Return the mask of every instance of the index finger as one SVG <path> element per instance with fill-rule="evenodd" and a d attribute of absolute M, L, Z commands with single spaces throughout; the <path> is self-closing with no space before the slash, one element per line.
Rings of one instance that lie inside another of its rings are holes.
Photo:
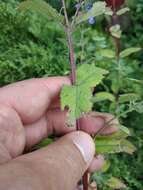
<path fill-rule="evenodd" d="M 40 119 L 47 110 L 50 104 L 53 100 L 57 98 L 57 97 L 60 93 L 62 86 L 66 84 L 70 86 L 70 79 L 67 77 L 48 77 L 50 78 L 32 79 L 23 81 L 8 85 L 4 87 L 0 88 L 0 104 L 4 104 L 9 106 L 16 110 L 20 117 L 24 125 L 25 124 L 30 124 Z"/>

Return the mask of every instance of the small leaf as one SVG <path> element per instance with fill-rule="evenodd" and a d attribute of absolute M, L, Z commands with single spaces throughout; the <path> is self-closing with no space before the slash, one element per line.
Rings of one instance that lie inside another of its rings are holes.
<path fill-rule="evenodd" d="M 132 78 L 127 78 L 128 80 L 141 84 L 143 84 L 143 80 L 140 80 Z"/>
<path fill-rule="evenodd" d="M 132 154 L 135 150 L 136 152 L 136 148 L 131 142 L 127 141 L 129 140 L 121 139 L 120 140 L 107 138 L 103 137 L 105 138 L 100 137 L 100 139 L 98 138 L 97 137 L 95 141 L 96 149 L 96 153 L 99 154 L 111 154 L 116 153 L 125 152 L 129 154 Z"/>
<path fill-rule="evenodd" d="M 114 95 L 108 92 L 100 92 L 96 93 L 96 94 L 92 99 L 92 100 L 94 103 L 103 101 L 108 100 L 112 102 L 116 101 L 115 100 L 115 99 Z"/>
<path fill-rule="evenodd" d="M 90 17 L 94 17 L 104 14 L 106 11 L 106 3 L 104 2 L 98 1 L 100 2 L 95 2 L 92 7 L 88 12 L 81 15 L 76 18 L 76 24 L 78 24 L 89 19 Z"/>
<path fill-rule="evenodd" d="M 112 188 L 113 189 L 121 189 L 126 188 L 126 185 L 119 179 L 114 177 L 110 177 L 112 178 L 108 179 L 106 183 L 108 187 Z"/>
<path fill-rule="evenodd" d="M 96 139 L 95 141 L 96 149 L 96 153 L 99 154 L 110 154 L 122 152 L 122 150 L 120 144 L 120 140 L 112 139 L 107 139 L 103 138 L 105 139 L 99 138 L 101 139 Z"/>
<path fill-rule="evenodd" d="M 105 11 L 105 15 L 107 15 L 112 16 L 113 14 L 113 12 L 111 8 L 110 7 L 106 7 Z"/>
<path fill-rule="evenodd" d="M 104 75 L 108 73 L 107 71 L 100 68 L 96 67 L 92 64 L 91 65 L 87 64 L 82 64 L 77 70 L 77 81 L 75 85 L 73 86 L 64 86 L 61 92 L 61 108 L 63 111 L 66 107 L 69 109 L 69 113 L 68 122 L 69 126 L 73 126 L 75 123 L 75 121 L 76 119 L 81 117 L 82 115 L 91 111 L 92 105 L 92 87 L 94 87 L 100 83 L 104 77 Z"/>
<path fill-rule="evenodd" d="M 114 58 L 115 56 L 115 52 L 113 50 L 109 49 L 103 49 L 100 51 L 100 55 L 107 58 Z"/>
<path fill-rule="evenodd" d="M 120 53 L 120 57 L 123 58 L 128 56 L 141 50 L 141 48 L 139 47 L 132 48 L 134 47 L 130 48 L 128 48 L 124 50 Z"/>
<path fill-rule="evenodd" d="M 122 125 L 122 127 L 120 126 L 119 130 L 116 132 L 112 134 L 107 136 L 108 135 L 99 135 L 95 138 L 98 140 L 99 138 L 99 140 L 103 139 L 107 140 L 106 139 L 108 140 L 109 138 L 110 140 L 114 139 L 119 140 L 124 139 L 129 136 L 130 136 L 130 132 L 128 128 L 124 127 L 124 130 Z"/>
<path fill-rule="evenodd" d="M 132 93 L 127 93 L 129 94 L 124 94 L 119 96 L 119 100 L 118 101 L 119 103 L 123 103 L 127 102 L 136 101 L 140 99 L 140 96 L 138 94 Z"/>
<path fill-rule="evenodd" d="M 43 147 L 45 147 L 52 143 L 53 141 L 53 139 L 49 138 L 47 138 L 45 139 L 35 146 L 34 148 L 39 149 Z"/>
<path fill-rule="evenodd" d="M 143 101 L 139 102 L 136 102 L 134 103 L 133 108 L 136 112 L 141 113 L 143 113 Z"/>
<path fill-rule="evenodd" d="M 111 35 L 116 38 L 120 38 L 122 33 L 121 28 L 120 30 L 120 26 L 121 25 L 117 24 L 111 27 L 110 28 Z"/>
<path fill-rule="evenodd" d="M 107 172 L 107 171 L 110 167 L 111 164 L 109 160 L 104 160 L 104 164 L 101 170 L 101 172 Z"/>
<path fill-rule="evenodd" d="M 122 132 L 122 137 L 119 137 L 121 138 L 119 139 L 124 138 L 128 136 L 130 136 L 130 130 L 126 127 L 123 125 L 119 125 L 119 129 L 121 130 L 118 130 Z M 124 135 L 123 136 L 123 134 L 124 134 Z"/>
<path fill-rule="evenodd" d="M 127 7 L 126 7 L 124 8 L 123 8 L 118 11 L 117 10 L 117 15 L 119 15 L 119 16 L 124 14 L 129 11 L 131 10 Z"/>
<path fill-rule="evenodd" d="M 107 136 L 108 135 L 99 135 L 95 137 L 94 142 L 95 140 L 96 150 L 97 154 L 111 154 L 116 153 L 125 152 L 129 154 L 132 154 L 136 149 L 134 145 L 126 139 L 130 134 L 130 131 L 124 126 L 120 125 L 118 126 L 119 130 L 117 132 Z"/>
<path fill-rule="evenodd" d="M 122 151 L 128 153 L 128 154 L 132 154 L 136 151 L 136 147 L 130 142 L 129 141 L 124 139 L 124 140 L 121 141 L 121 147 Z"/>
<path fill-rule="evenodd" d="M 53 7 L 44 1 L 42 0 L 27 0 L 21 3 L 20 4 L 18 9 L 22 11 L 32 10 L 35 11 L 39 13 L 45 17 L 49 20 L 53 20 L 54 19 L 55 21 L 62 22 L 63 20 L 63 16 L 58 13 Z"/>

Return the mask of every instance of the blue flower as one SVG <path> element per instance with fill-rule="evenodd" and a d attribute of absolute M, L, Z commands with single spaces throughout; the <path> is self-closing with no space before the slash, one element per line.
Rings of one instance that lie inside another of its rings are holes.
<path fill-rule="evenodd" d="M 88 21 L 89 23 L 89 24 L 93 25 L 95 22 L 95 18 L 93 17 L 89 17 Z"/>
<path fill-rule="evenodd" d="M 87 11 L 91 10 L 92 6 L 93 6 L 92 3 L 88 3 L 85 7 L 86 12 Z"/>
<path fill-rule="evenodd" d="M 75 6 L 76 9 L 79 9 L 80 7 L 80 3 L 77 3 Z"/>

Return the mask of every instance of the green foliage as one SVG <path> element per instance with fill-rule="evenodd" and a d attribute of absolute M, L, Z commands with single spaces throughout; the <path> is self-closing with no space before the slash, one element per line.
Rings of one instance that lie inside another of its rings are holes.
<path fill-rule="evenodd" d="M 113 176 L 121 180 L 126 186 L 125 190 L 131 190 L 135 189 L 139 190 L 143 189 L 143 181 L 142 183 L 143 170 L 142 166 L 143 160 L 143 134 L 142 130 L 143 116 L 135 111 L 142 113 L 143 109 L 143 105 L 142 101 L 143 95 L 143 76 L 142 63 L 143 59 L 142 52 L 134 53 L 129 56 L 121 58 L 118 65 L 115 59 L 115 47 L 111 39 L 107 33 L 105 19 L 103 19 L 103 24 L 101 28 L 102 17 L 96 19 L 97 24 L 91 27 L 85 22 L 84 22 L 76 28 L 74 35 L 76 58 L 77 63 L 90 63 L 109 71 L 109 73 L 103 81 L 96 87 L 95 92 L 96 92 L 94 106 L 96 111 L 109 112 L 118 116 L 121 123 L 129 127 L 131 132 L 129 139 L 137 148 L 137 150 L 131 157 L 126 154 L 111 155 L 106 157 L 110 160 L 110 166 L 109 171 L 104 174 L 99 172 L 93 175 L 94 181 L 96 178 L 99 189 L 106 190 L 111 190 L 111 187 L 107 186 L 107 181 L 113 177 Z M 69 73 L 67 44 L 66 46 L 65 36 L 61 27 L 57 25 L 57 22 L 48 22 L 46 17 L 34 11 L 24 13 L 17 10 L 20 0 L 0 0 L 0 23 L 1 27 L 0 34 L 0 84 L 2 85 L 29 78 L 58 75 L 64 75 Z M 121 48 L 123 51 L 128 48 L 142 47 L 143 41 L 143 29 L 142 25 L 143 7 L 143 0 L 127 0 L 127 3 L 130 7 L 130 12 L 127 11 L 126 15 L 121 15 L 120 20 L 123 30 L 121 39 L 122 43 Z M 60 8 L 58 0 L 48 0 L 45 2 L 50 2 L 53 7 L 57 7 L 58 11 Z M 70 16 L 72 15 L 74 8 L 73 2 L 69 1 L 67 2 L 70 12 Z M 115 29 L 115 34 L 120 37 L 120 30 Z M 123 13 L 127 10 L 123 10 L 119 12 L 119 14 Z"/>
<path fill-rule="evenodd" d="M 122 15 L 131 10 L 127 7 L 125 7 L 123 8 L 118 11 L 117 10 L 117 15 L 121 16 Z"/>
<path fill-rule="evenodd" d="M 1 26 L 0 35 L 0 84 L 2 85 L 7 84 L 12 82 L 29 78 L 37 77 L 41 77 L 67 74 L 69 69 L 67 57 L 68 55 L 67 47 L 63 40 L 64 36 L 63 30 L 53 22 L 48 23 L 46 19 L 35 12 L 26 14 L 19 12 L 16 8 L 18 5 L 16 1 L 10 1 L 12 2 L 5 3 L 1 2 L 0 7 L 0 22 Z M 59 46 L 61 39 L 63 43 Z M 60 55 L 57 57 L 56 55 Z"/>
<path fill-rule="evenodd" d="M 87 12 L 81 15 L 76 18 L 76 23 L 78 24 L 84 21 L 88 20 L 89 17 L 95 17 L 106 13 L 106 3 L 101 1 L 97 2 L 96 1 L 93 5 L 93 6 L 90 11 Z"/>
<path fill-rule="evenodd" d="M 49 20 L 53 20 L 54 18 L 54 21 L 60 22 L 64 21 L 63 20 L 62 14 L 61 16 L 54 8 L 44 1 L 42 0 L 28 0 L 23 2 L 22 2 L 19 7 L 18 9 L 22 11 L 32 10 L 37 12 L 44 16 L 45 17 Z"/>
<path fill-rule="evenodd" d="M 112 94 L 108 92 L 100 92 L 96 93 L 94 97 L 92 99 L 93 102 L 95 103 L 107 100 L 114 102 L 115 100 L 115 96 Z"/>
<path fill-rule="evenodd" d="M 77 77 L 76 84 L 73 86 L 64 86 L 61 93 L 61 107 L 63 111 L 65 107 L 68 107 L 69 111 L 69 126 L 70 126 L 74 125 L 75 121 L 83 115 L 91 111 L 92 107 L 92 87 L 94 87 L 99 84 L 102 80 L 104 76 L 104 75 L 108 73 L 107 71 L 100 68 L 98 68 L 93 65 L 83 64 L 84 65 L 80 65 L 77 70 Z"/>
<path fill-rule="evenodd" d="M 141 50 L 141 48 L 133 47 L 132 48 L 128 48 L 124 50 L 120 53 L 120 57 L 123 58 L 128 56 L 132 54 L 133 53 L 135 53 Z"/>
<path fill-rule="evenodd" d="M 134 145 L 127 140 L 126 139 L 130 133 L 129 132 L 127 128 L 122 126 L 120 127 L 119 125 L 119 131 L 117 133 L 106 136 L 102 136 L 98 135 L 95 139 L 96 149 L 97 154 L 111 154 L 116 153 L 125 152 L 129 154 L 132 154 L 136 149 Z"/>
<path fill-rule="evenodd" d="M 115 25 L 110 27 L 110 31 L 112 36 L 116 38 L 121 38 L 122 30 L 121 32 L 120 25 L 118 24 Z"/>

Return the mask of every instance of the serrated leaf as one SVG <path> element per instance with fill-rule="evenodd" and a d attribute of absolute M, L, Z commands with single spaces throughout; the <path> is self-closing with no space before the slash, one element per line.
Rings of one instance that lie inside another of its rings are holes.
<path fill-rule="evenodd" d="M 100 83 L 104 77 L 104 75 L 108 73 L 108 71 L 104 69 L 97 67 L 93 64 L 83 64 L 79 66 L 77 70 L 77 80 L 76 85 L 83 85 L 91 88 L 94 87 Z"/>
<path fill-rule="evenodd" d="M 22 11 L 32 10 L 35 11 L 39 13 L 45 17 L 49 20 L 53 20 L 54 19 L 55 21 L 62 22 L 63 20 L 63 16 L 58 13 L 53 7 L 44 1 L 42 0 L 27 0 L 21 3 L 20 4 L 18 9 Z"/>
<path fill-rule="evenodd" d="M 124 14 L 129 11 L 131 10 L 127 7 L 126 7 L 124 8 L 123 8 L 118 11 L 117 10 L 117 15 L 119 15 L 119 16 Z"/>
<path fill-rule="evenodd" d="M 61 92 L 61 108 L 63 111 L 66 107 L 69 109 L 69 113 L 68 122 L 69 126 L 73 126 L 75 122 L 76 119 L 81 117 L 82 115 L 91 111 L 92 105 L 92 87 L 94 87 L 101 82 L 101 81 L 106 73 L 107 75 L 107 71 L 100 68 L 94 66 L 94 65 L 82 64 L 77 70 L 77 81 L 75 85 L 73 86 L 64 86 Z"/>
<path fill-rule="evenodd" d="M 93 103 L 101 102 L 102 101 L 108 100 L 112 102 L 116 101 L 115 100 L 115 99 L 114 95 L 108 92 L 100 92 L 96 93 L 96 94 L 92 99 Z"/>
<path fill-rule="evenodd" d="M 94 17 L 104 14 L 106 11 L 106 3 L 105 2 L 99 1 L 100 2 L 95 2 L 93 5 L 93 6 L 88 12 L 81 15 L 76 18 L 76 24 L 78 24 L 89 19 L 90 17 Z"/>
<path fill-rule="evenodd" d="M 110 32 L 112 36 L 116 38 L 120 38 L 122 33 L 121 28 L 120 30 L 120 26 L 121 25 L 117 24 L 111 27 L 110 28 Z"/>
<path fill-rule="evenodd" d="M 114 58 L 115 56 L 115 52 L 113 50 L 109 49 L 103 49 L 100 51 L 100 55 L 107 58 Z"/>
<path fill-rule="evenodd" d="M 69 109 L 69 113 L 67 123 L 70 126 L 74 126 L 76 118 L 80 118 L 83 114 L 88 112 L 90 111 L 92 107 L 91 98 L 92 98 L 92 94 L 91 90 L 87 89 L 82 86 L 64 86 L 61 93 L 61 107 L 63 111 L 67 106 Z"/>
<path fill-rule="evenodd" d="M 123 58 L 128 56 L 141 50 L 141 48 L 140 47 L 136 47 L 134 48 L 133 46 L 132 48 L 128 48 L 124 50 L 120 53 L 120 57 Z"/>
<path fill-rule="evenodd" d="M 113 177 L 111 177 L 111 178 L 107 180 L 106 185 L 111 188 L 114 189 L 121 189 L 126 188 L 126 186 L 120 179 Z"/>
<path fill-rule="evenodd" d="M 132 93 L 127 93 L 129 94 L 124 94 L 119 96 L 119 100 L 118 101 L 119 103 L 123 103 L 132 101 L 136 101 L 140 99 L 140 96 L 138 94 Z"/>

